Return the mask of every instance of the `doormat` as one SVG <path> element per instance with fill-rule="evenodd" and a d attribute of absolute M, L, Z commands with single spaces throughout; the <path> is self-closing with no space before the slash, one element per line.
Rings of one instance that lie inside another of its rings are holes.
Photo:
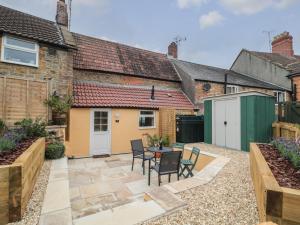
<path fill-rule="evenodd" d="M 109 154 L 105 154 L 103 155 L 93 155 L 93 158 L 106 158 L 111 156 Z"/>

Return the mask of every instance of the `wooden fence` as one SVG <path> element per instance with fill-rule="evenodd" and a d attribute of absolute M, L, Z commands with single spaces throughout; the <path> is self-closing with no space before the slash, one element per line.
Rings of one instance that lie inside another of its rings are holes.
<path fill-rule="evenodd" d="M 40 118 L 48 120 L 48 107 L 44 104 L 44 100 L 48 98 L 48 85 L 47 81 L 41 81 L 25 79 L 18 78 L 12 77 L 0 77 L 0 118 L 5 121 L 8 126 L 13 126 L 15 122 L 19 121 L 25 118 Z"/>
<path fill-rule="evenodd" d="M 276 122 L 272 124 L 273 132 L 273 137 L 275 138 L 282 137 L 288 139 L 298 139 L 300 136 L 300 126 L 295 124 L 282 122 Z"/>

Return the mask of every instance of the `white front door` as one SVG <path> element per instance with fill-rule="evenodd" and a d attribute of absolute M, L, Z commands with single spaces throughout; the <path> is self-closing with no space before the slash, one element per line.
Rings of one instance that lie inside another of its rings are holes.
<path fill-rule="evenodd" d="M 90 155 L 96 155 L 111 154 L 111 110 L 109 109 L 91 109 L 91 114 L 90 119 L 91 117 L 90 126 Z"/>
<path fill-rule="evenodd" d="M 241 140 L 239 129 L 240 129 L 240 125 L 239 120 L 240 111 L 237 98 L 233 99 L 231 99 L 226 101 L 226 146 L 227 148 L 236 149 L 240 149 L 240 138 Z"/>

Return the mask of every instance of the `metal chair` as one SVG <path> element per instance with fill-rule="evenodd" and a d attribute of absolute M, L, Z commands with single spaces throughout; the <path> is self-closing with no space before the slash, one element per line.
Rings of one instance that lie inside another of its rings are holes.
<path fill-rule="evenodd" d="M 180 149 L 182 152 L 184 149 L 185 143 L 181 143 L 177 142 L 177 143 L 172 144 L 172 148 L 175 149 Z"/>
<path fill-rule="evenodd" d="M 158 163 L 151 167 L 149 167 L 148 178 L 148 185 L 150 185 L 151 173 L 152 168 L 154 170 L 158 173 L 158 184 L 160 187 L 161 181 L 161 176 L 164 175 L 168 175 L 169 177 L 169 181 L 168 179 L 169 183 L 171 179 L 171 174 L 177 174 L 177 180 L 179 180 L 180 165 L 180 161 L 182 152 L 180 151 L 174 151 L 170 152 L 166 152 L 162 153 L 160 161 L 160 163 Z"/>
<path fill-rule="evenodd" d="M 133 158 L 132 163 L 132 169 L 133 171 L 134 161 L 135 158 L 142 159 L 143 174 L 145 175 L 145 161 L 149 160 L 149 169 L 151 164 L 150 161 L 154 158 L 153 154 L 149 155 L 145 154 L 145 152 L 143 144 L 142 139 L 139 139 L 135 140 L 131 140 L 131 145 Z"/>
<path fill-rule="evenodd" d="M 190 177 L 189 176 L 193 177 L 194 176 L 192 171 L 194 168 L 196 164 L 199 157 L 200 151 L 200 149 L 195 147 L 194 146 L 190 155 L 189 159 L 181 159 L 181 164 L 180 168 L 181 168 L 180 176 L 182 175 L 186 178 Z M 188 173 L 185 175 L 184 173 L 186 169 Z"/>

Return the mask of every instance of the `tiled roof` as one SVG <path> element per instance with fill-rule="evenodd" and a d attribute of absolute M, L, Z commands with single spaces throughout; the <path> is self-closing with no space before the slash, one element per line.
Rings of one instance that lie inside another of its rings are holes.
<path fill-rule="evenodd" d="M 59 27 L 54 22 L 37 17 L 15 10 L 0 5 L 0 32 L 3 32 L 16 35 L 25 37 L 44 42 L 61 46 L 65 46 L 64 45 L 63 39 L 60 34 Z"/>
<path fill-rule="evenodd" d="M 290 72 L 293 73 L 300 73 L 300 56 L 294 55 L 296 56 L 290 57 L 284 56 L 280 54 L 276 53 L 268 53 L 264 52 L 250 51 L 250 53 L 258 57 L 262 58 L 271 62 L 284 68 Z"/>
<path fill-rule="evenodd" d="M 73 107 L 107 107 L 130 108 L 150 108 L 157 109 L 163 107 L 181 109 L 193 109 L 193 105 L 185 95 L 179 90 L 175 90 L 159 89 L 155 88 L 154 95 L 156 100 L 151 100 L 151 89 L 147 88 L 136 87 L 126 86 L 120 86 L 106 85 L 98 83 L 76 82 L 73 86 L 73 92 L 74 96 Z"/>
<path fill-rule="evenodd" d="M 86 36 L 79 34 L 73 33 L 78 49 L 74 56 L 74 68 L 77 69 L 101 71 L 131 75 L 139 76 L 147 78 L 151 78 L 174 81 L 180 81 L 180 80 L 176 72 L 166 55 L 137 48 L 117 43 Z"/>
<path fill-rule="evenodd" d="M 282 88 L 272 84 L 262 81 L 256 79 L 252 77 L 246 76 L 230 70 L 220 68 L 204 65 L 188 62 L 180 60 L 176 60 L 172 60 L 179 74 L 186 75 L 190 77 L 195 80 L 202 81 L 212 82 L 225 83 L 225 74 L 227 74 L 227 83 L 233 85 L 239 85 L 249 87 L 253 87 L 270 89 L 275 90 L 282 90 Z"/>

